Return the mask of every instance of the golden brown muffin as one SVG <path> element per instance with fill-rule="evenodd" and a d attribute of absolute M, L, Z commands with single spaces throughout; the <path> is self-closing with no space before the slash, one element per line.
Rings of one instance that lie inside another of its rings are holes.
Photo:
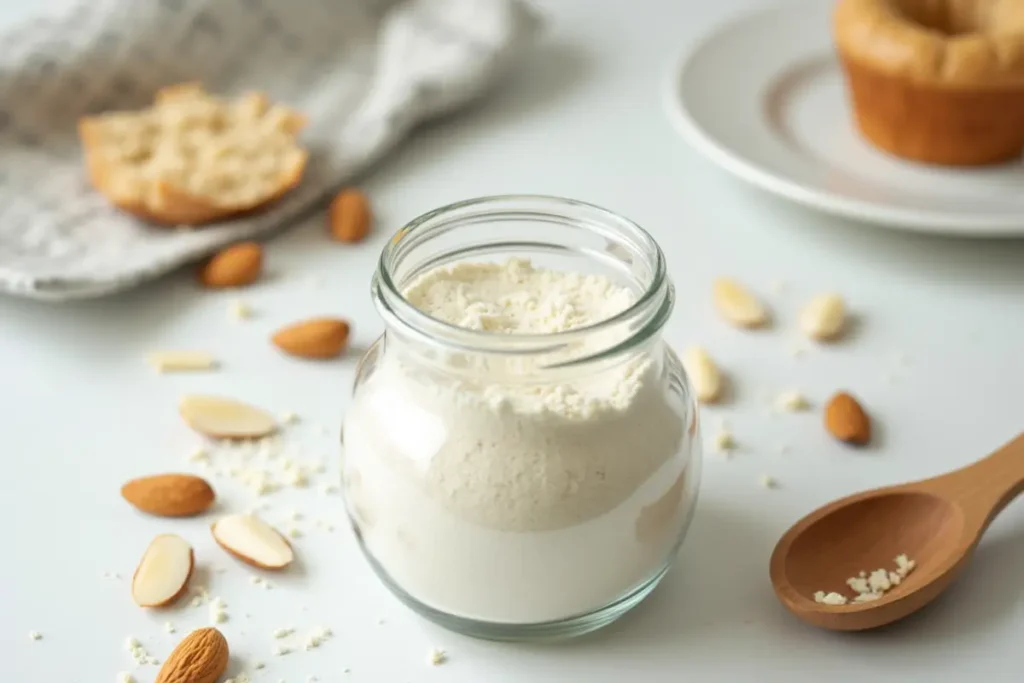
<path fill-rule="evenodd" d="M 969 166 L 1004 162 L 1019 156 L 1024 148 L 1024 0 L 838 0 L 833 17 L 834 37 L 846 75 L 856 121 L 861 133 L 874 145 L 897 156 L 926 163 Z"/>
<path fill-rule="evenodd" d="M 261 93 L 251 93 L 234 100 L 223 100 L 209 95 L 197 84 L 188 83 L 159 90 L 153 107 L 137 112 L 114 112 L 80 120 L 79 133 L 84 145 L 87 169 L 93 185 L 115 205 L 148 221 L 172 225 L 198 225 L 260 208 L 294 188 L 301 180 L 308 154 L 296 144 L 296 135 L 305 123 L 303 116 L 281 105 L 271 105 Z"/>

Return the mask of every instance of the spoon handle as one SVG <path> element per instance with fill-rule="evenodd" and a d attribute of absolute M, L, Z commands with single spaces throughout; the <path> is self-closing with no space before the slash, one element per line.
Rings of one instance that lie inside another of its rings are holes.
<path fill-rule="evenodd" d="M 947 474 L 937 477 L 929 482 L 929 488 L 959 502 L 968 523 L 976 524 L 980 535 L 997 515 L 1013 500 L 1024 491 L 1024 433 L 1022 433 L 990 455 L 975 463 Z"/>

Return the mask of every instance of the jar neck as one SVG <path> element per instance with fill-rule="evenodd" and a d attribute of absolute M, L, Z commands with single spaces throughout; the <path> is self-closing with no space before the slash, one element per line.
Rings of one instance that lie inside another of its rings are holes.
<path fill-rule="evenodd" d="M 649 234 L 634 223 L 611 212 L 583 202 L 544 196 L 519 195 L 478 198 L 446 206 L 417 218 L 396 233 L 382 253 L 372 284 L 372 296 L 391 337 L 409 349 L 421 349 L 434 358 L 449 353 L 501 357 L 529 358 L 532 367 L 551 368 L 612 361 L 649 347 L 658 337 L 674 306 L 674 291 L 666 272 L 664 255 Z M 513 256 L 539 261 L 558 261 L 557 269 L 600 273 L 635 293 L 632 305 L 609 318 L 571 330 L 541 334 L 502 334 L 463 328 L 431 317 L 411 304 L 402 293 L 418 277 L 435 268 L 462 262 L 494 261 L 496 257 Z"/>

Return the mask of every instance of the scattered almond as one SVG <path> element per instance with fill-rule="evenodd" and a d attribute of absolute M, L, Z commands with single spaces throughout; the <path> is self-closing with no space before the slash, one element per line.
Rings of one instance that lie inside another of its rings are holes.
<path fill-rule="evenodd" d="M 352 243 L 360 241 L 365 238 L 371 229 L 372 219 L 372 212 L 368 198 L 362 191 L 352 188 L 347 188 L 338 193 L 332 201 L 329 208 L 329 229 L 334 240 Z"/>
<path fill-rule="evenodd" d="M 229 288 L 245 286 L 254 282 L 258 279 L 262 271 L 263 251 L 262 246 L 255 242 L 243 242 L 228 247 L 220 251 L 201 267 L 199 274 L 200 283 L 209 288 Z"/>
<path fill-rule="evenodd" d="M 718 367 L 704 348 L 697 346 L 689 347 L 684 353 L 683 363 L 693 383 L 698 400 L 703 403 L 714 403 L 720 398 L 722 387 L 722 380 Z"/>
<path fill-rule="evenodd" d="M 211 526 L 211 532 L 216 542 L 225 550 L 245 563 L 264 569 L 280 569 L 290 564 L 294 558 L 294 553 L 289 543 L 280 533 L 257 517 L 253 515 L 236 514 L 222 518 Z"/>
<path fill-rule="evenodd" d="M 213 356 L 207 353 L 198 351 L 155 351 L 146 355 L 146 362 L 154 368 L 158 373 L 185 371 L 202 371 L 216 368 L 217 362 Z"/>
<path fill-rule="evenodd" d="M 192 547 L 181 537 L 171 534 L 156 536 L 147 548 L 133 576 L 131 590 L 133 600 L 141 607 L 162 607 L 172 603 L 185 592 L 190 577 L 194 566 L 194 557 Z"/>
<path fill-rule="evenodd" d="M 728 278 L 717 278 L 713 284 L 713 299 L 715 307 L 726 320 L 735 326 L 747 328 L 755 328 L 765 325 L 769 318 L 766 308 L 743 285 L 736 281 Z"/>
<path fill-rule="evenodd" d="M 229 649 L 226 639 L 216 628 L 208 627 L 194 631 L 184 638 L 172 652 L 157 675 L 155 683 L 215 683 L 227 668 L 229 657 Z"/>
<path fill-rule="evenodd" d="M 126 500 L 138 509 L 153 515 L 169 517 L 179 517 L 197 515 L 209 508 L 215 497 L 214 490 L 206 481 L 197 476 L 186 474 L 163 474 L 133 479 L 122 486 L 121 493 Z"/>
<path fill-rule="evenodd" d="M 856 399 L 846 392 L 839 392 L 830 399 L 825 408 L 825 425 L 829 433 L 839 440 L 845 442 L 858 445 L 863 445 L 869 442 L 871 435 L 871 424 L 868 416 Z"/>
<path fill-rule="evenodd" d="M 291 355 L 308 359 L 326 359 L 336 357 L 342 353 L 347 345 L 350 329 L 347 321 L 334 318 L 316 318 L 294 324 L 281 329 L 273 335 L 272 340 L 277 347 Z"/>
<path fill-rule="evenodd" d="M 841 335 L 845 322 L 845 303 L 840 295 L 832 293 L 817 295 L 805 306 L 800 315 L 800 325 L 802 330 L 808 337 L 820 341 L 826 341 L 834 339 Z"/>
<path fill-rule="evenodd" d="M 182 398 L 179 404 L 179 412 L 188 425 L 196 431 L 208 437 L 236 439 L 241 438 L 258 438 L 266 436 L 277 430 L 277 423 L 269 413 L 244 403 L 226 398 L 204 395 L 189 395 Z"/>

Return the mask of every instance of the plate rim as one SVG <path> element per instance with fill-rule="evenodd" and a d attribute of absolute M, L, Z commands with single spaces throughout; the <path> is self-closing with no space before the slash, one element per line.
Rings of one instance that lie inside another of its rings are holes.
<path fill-rule="evenodd" d="M 663 89 L 664 104 L 674 128 L 699 153 L 735 177 L 762 190 L 824 213 L 890 228 L 926 234 L 981 238 L 1007 238 L 1024 237 L 1024 216 L 985 217 L 970 213 L 944 213 L 897 207 L 843 196 L 832 191 L 813 187 L 783 175 L 777 174 L 721 143 L 694 118 L 684 104 L 681 89 L 683 75 L 694 58 L 710 44 L 739 25 L 778 14 L 792 14 L 811 7 L 821 12 L 822 3 L 818 0 L 804 0 L 797 2 L 787 2 L 750 12 L 743 12 L 719 22 L 673 62 Z"/>

